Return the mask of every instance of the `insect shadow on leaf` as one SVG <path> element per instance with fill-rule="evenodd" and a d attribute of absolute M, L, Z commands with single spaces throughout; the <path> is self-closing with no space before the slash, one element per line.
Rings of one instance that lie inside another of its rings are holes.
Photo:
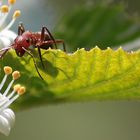
<path fill-rule="evenodd" d="M 45 68 L 43 68 L 41 62 L 39 62 L 41 61 L 37 62 L 37 64 L 41 70 L 48 74 L 49 75 L 53 76 L 51 77 L 56 77 L 57 76 L 59 72 L 57 67 L 55 67 L 52 63 L 47 60 L 43 60 L 43 63 Z"/>
<path fill-rule="evenodd" d="M 43 61 L 45 68 L 44 72 L 45 72 L 50 75 L 54 77 L 56 77 L 58 74 L 60 70 L 67 78 L 67 79 L 71 79 L 70 78 L 66 72 L 62 69 L 53 65 L 52 63 L 45 59 L 44 61 L 43 59 Z M 67 58 L 65 57 L 59 57 L 56 53 L 51 51 L 52 52 L 47 51 L 43 53 L 42 56 L 43 58 L 44 55 L 48 55 L 50 53 L 54 55 L 54 57 L 57 57 L 54 59 L 63 59 L 67 61 Z M 41 64 L 42 63 L 39 63 L 39 67 Z"/>

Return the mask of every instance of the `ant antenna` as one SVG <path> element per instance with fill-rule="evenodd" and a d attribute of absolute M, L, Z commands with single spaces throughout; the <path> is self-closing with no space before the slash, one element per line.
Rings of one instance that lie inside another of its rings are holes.
<path fill-rule="evenodd" d="M 20 22 L 18 26 L 18 35 L 22 35 L 25 31 L 25 29 L 22 22 Z"/>
<path fill-rule="evenodd" d="M 34 65 L 39 76 L 42 80 L 44 80 L 40 73 L 39 72 L 36 62 L 34 58 L 33 54 L 32 54 L 27 50 L 23 47 L 22 46 L 23 51 L 24 49 L 26 53 L 27 52 L 32 58 L 34 62 Z"/>

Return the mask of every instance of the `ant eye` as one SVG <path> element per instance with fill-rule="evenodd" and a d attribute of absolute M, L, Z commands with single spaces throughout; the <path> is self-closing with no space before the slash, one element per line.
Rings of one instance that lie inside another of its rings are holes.
<path fill-rule="evenodd" d="M 28 39 L 25 40 L 27 41 L 25 42 L 30 43 L 30 40 Z"/>

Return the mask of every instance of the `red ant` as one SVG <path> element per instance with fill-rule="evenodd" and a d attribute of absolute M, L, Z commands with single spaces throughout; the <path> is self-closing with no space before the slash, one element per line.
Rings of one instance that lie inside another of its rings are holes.
<path fill-rule="evenodd" d="M 63 40 L 54 39 L 54 38 L 50 32 L 47 27 L 42 27 L 41 32 L 37 32 L 25 31 L 25 29 L 22 23 L 20 23 L 18 27 L 18 35 L 14 41 L 14 43 L 9 47 L 4 48 L 0 50 L 0 51 L 4 51 L 3 52 L 0 56 L 1 59 L 4 56 L 8 50 L 12 48 L 13 49 L 16 51 L 17 56 L 22 57 L 25 53 L 25 52 L 29 54 L 33 59 L 36 70 L 41 79 L 43 80 L 43 79 L 37 67 L 37 65 L 33 55 L 29 50 L 31 50 L 30 47 L 31 46 L 38 49 L 38 51 L 39 57 L 43 67 L 44 69 L 44 65 L 42 60 L 41 49 L 45 49 L 46 50 L 50 48 L 53 49 L 57 49 L 57 44 L 62 42 L 64 51 L 66 51 L 65 45 Z"/>

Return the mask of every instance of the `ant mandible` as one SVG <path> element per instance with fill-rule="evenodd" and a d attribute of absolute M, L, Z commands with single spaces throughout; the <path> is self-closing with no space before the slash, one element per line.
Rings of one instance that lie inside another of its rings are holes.
<path fill-rule="evenodd" d="M 46 50 L 50 48 L 53 49 L 57 49 L 57 44 L 59 43 L 63 44 L 63 48 L 65 52 L 66 50 L 65 45 L 63 40 L 57 39 L 55 40 L 51 33 L 50 32 L 46 26 L 42 27 L 41 32 L 37 32 L 25 31 L 25 29 L 22 23 L 20 23 L 18 27 L 18 35 L 14 41 L 14 42 L 10 47 L 6 47 L 0 50 L 0 51 L 4 52 L 0 55 L 0 58 L 4 58 L 3 57 L 9 49 L 14 49 L 17 55 L 17 56 L 22 57 L 25 53 L 25 52 L 29 54 L 33 59 L 34 63 L 34 65 L 39 76 L 43 81 L 43 78 L 39 72 L 36 62 L 33 55 L 29 50 L 30 50 L 30 46 L 32 46 L 38 50 L 39 58 L 42 64 L 42 65 L 44 69 L 44 66 L 41 53 L 41 49 L 45 49 Z"/>

